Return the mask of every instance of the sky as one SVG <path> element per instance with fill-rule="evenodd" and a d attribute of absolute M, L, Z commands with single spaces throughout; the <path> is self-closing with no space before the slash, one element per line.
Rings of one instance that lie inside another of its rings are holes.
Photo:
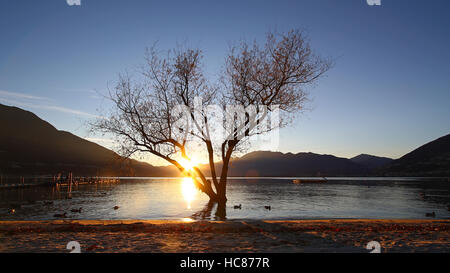
<path fill-rule="evenodd" d="M 312 152 L 347 157 L 352 157 L 362 153 L 398 158 L 429 141 L 450 133 L 450 50 L 450 2 L 446 0 L 421 1 L 413 0 L 381 0 L 381 6 L 369 6 L 365 0 L 328 0 L 260 1 L 256 0 L 224 1 L 81 0 L 81 5 L 68 5 L 65 0 L 0 0 L 0 103 L 19 107 L 33 112 L 56 127 L 108 147 L 112 144 L 109 139 L 88 132 L 87 122 L 97 117 L 101 108 L 108 107 L 108 102 L 101 96 L 121 72 L 134 70 L 144 62 L 145 49 L 157 42 L 160 49 L 170 49 L 183 42 L 203 50 L 206 73 L 213 78 L 220 73 L 229 45 L 242 40 L 263 42 L 267 31 L 283 32 L 292 29 L 300 29 L 307 33 L 315 53 L 335 59 L 335 65 L 317 85 L 310 89 L 311 99 L 307 106 L 309 110 L 299 116 L 290 127 L 281 130 L 279 152 Z M 150 156 L 147 161 L 158 166 L 163 162 Z"/>

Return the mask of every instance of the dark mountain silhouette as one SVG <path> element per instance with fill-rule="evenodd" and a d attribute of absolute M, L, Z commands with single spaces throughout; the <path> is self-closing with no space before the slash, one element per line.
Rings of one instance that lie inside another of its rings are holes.
<path fill-rule="evenodd" d="M 59 131 L 47 122 L 41 119 L 34 114 L 16 107 L 7 106 L 0 104 L 0 173 L 15 174 L 51 174 L 71 171 L 78 175 L 160 175 L 159 169 L 148 164 L 132 160 L 123 159 L 115 153 L 101 146 L 64 131 Z"/>
<path fill-rule="evenodd" d="M 380 168 L 385 166 L 393 161 L 393 159 L 384 157 L 380 157 L 366 154 L 361 154 L 359 155 L 349 159 L 350 160 L 365 167 L 370 170 L 376 170 Z"/>
<path fill-rule="evenodd" d="M 422 146 L 387 165 L 383 171 L 384 175 L 397 176 L 442 176 L 446 177 L 450 176 L 450 134 L 441 137 Z"/>
<path fill-rule="evenodd" d="M 229 169 L 229 176 L 242 176 L 251 177 L 262 176 L 266 177 L 271 176 L 361 176 L 369 174 L 369 170 L 363 166 L 353 162 L 349 159 L 336 157 L 331 155 L 323 155 L 311 153 L 296 153 L 298 154 L 264 151 L 255 151 L 247 154 L 239 158 L 234 158 Z M 215 164 L 220 171 L 221 163 Z"/>
<path fill-rule="evenodd" d="M 34 114 L 16 107 L 7 106 L 0 104 L 0 174 L 15 174 L 19 175 L 42 174 L 55 174 L 59 172 L 72 172 L 76 175 L 95 175 L 116 176 L 120 175 L 133 176 L 179 176 L 178 170 L 174 166 L 157 167 L 136 160 L 124 159 L 112 151 L 67 132 L 58 130 L 51 125 Z M 397 160 L 363 154 L 350 159 L 342 158 L 331 155 L 323 155 L 311 153 L 288 153 L 261 151 L 252 152 L 232 160 L 229 171 L 230 176 L 361 176 L 377 174 L 395 176 L 450 176 L 450 134 L 428 143 Z M 210 175 L 207 164 L 199 167 L 205 171 L 205 175 Z M 216 164 L 216 171 L 220 175 L 221 162 Z"/>

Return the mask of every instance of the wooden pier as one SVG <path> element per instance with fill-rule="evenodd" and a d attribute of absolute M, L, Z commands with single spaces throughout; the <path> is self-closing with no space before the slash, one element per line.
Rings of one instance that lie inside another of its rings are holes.
<path fill-rule="evenodd" d="M 28 177 L 24 176 L 10 176 L 0 175 L 0 189 L 13 188 L 17 188 L 37 186 L 54 186 L 58 187 L 63 186 L 67 186 L 70 191 L 73 186 L 92 184 L 118 183 L 120 179 L 116 178 L 95 176 L 93 177 L 82 176 L 78 177 L 73 176 L 73 173 L 68 173 L 70 174 L 64 175 L 59 174 L 51 176 L 32 176 Z"/>

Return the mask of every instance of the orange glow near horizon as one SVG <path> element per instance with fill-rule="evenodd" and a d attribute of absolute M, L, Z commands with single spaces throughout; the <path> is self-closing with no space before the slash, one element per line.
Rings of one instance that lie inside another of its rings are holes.
<path fill-rule="evenodd" d="M 188 171 L 193 171 L 194 169 L 198 164 L 195 159 L 191 158 L 193 159 L 188 160 L 184 158 L 179 159 L 181 160 L 177 160 L 183 167 L 184 168 Z"/>

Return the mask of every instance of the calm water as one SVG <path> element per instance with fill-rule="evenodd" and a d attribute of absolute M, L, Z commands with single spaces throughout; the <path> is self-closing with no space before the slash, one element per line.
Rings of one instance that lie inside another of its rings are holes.
<path fill-rule="evenodd" d="M 400 179 L 400 181 L 386 181 L 380 178 L 374 179 L 357 179 L 353 178 L 345 181 L 332 181 L 322 184 L 293 184 L 290 179 L 264 179 L 230 180 L 228 186 L 228 201 L 226 213 L 227 219 L 290 219 L 333 218 L 426 218 L 425 213 L 434 211 L 437 219 L 450 219 L 450 212 L 447 207 L 450 203 L 450 182 L 422 181 L 410 179 Z M 210 217 L 207 210 L 208 198 L 191 187 L 190 183 L 181 179 L 141 179 L 137 180 L 123 180 L 119 183 L 98 185 L 81 185 L 72 189 L 71 198 L 68 198 L 67 188 L 38 187 L 19 189 L 0 189 L 0 220 L 44 220 L 55 219 L 53 214 L 67 212 L 68 219 L 179 219 L 192 217 L 197 218 L 214 219 L 214 207 Z M 82 213 L 71 212 L 69 210 L 82 207 Z M 9 214 L 8 209 L 16 207 L 16 214 Z M 242 204 L 242 209 L 233 209 L 233 205 Z M 273 208 L 269 211 L 263 208 L 268 204 Z M 44 204 L 51 200 L 54 204 Z M 119 205 L 117 211 L 112 208 Z"/>

